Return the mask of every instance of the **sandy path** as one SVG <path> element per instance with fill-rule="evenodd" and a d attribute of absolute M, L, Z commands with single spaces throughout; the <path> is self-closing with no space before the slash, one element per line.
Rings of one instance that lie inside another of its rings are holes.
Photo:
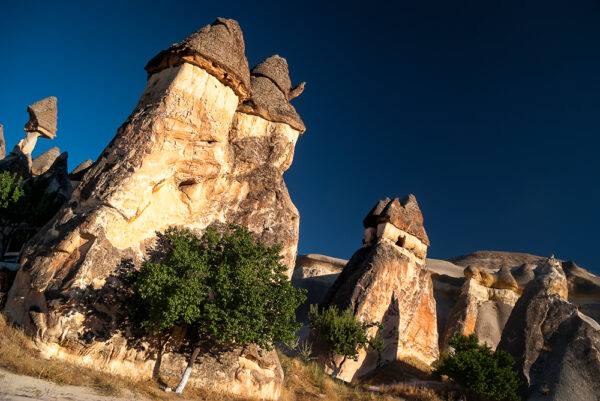
<path fill-rule="evenodd" d="M 126 390 L 123 391 L 122 398 L 113 397 L 100 395 L 92 389 L 83 387 L 63 385 L 63 386 L 32 377 L 16 375 L 0 369 L 0 400 L 3 401 L 121 401 L 136 400 L 145 401 L 146 399 L 132 393 L 127 394 Z"/>

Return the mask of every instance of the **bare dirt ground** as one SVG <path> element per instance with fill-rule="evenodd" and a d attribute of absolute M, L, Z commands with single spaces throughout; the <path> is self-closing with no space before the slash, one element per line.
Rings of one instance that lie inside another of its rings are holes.
<path fill-rule="evenodd" d="M 0 369 L 0 400 L 3 401 L 121 401 L 136 400 L 145 401 L 146 399 L 132 393 L 128 394 L 124 391 L 122 397 L 113 397 L 100 395 L 92 389 L 83 387 L 67 385 L 59 385 L 46 381 L 32 377 L 17 375 Z"/>

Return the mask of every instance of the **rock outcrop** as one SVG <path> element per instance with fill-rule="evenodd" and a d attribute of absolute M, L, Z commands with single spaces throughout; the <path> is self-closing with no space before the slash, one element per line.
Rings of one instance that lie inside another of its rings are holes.
<path fill-rule="evenodd" d="M 298 255 L 296 259 L 296 263 L 292 278 L 293 287 L 306 289 L 306 301 L 297 309 L 296 313 L 297 319 L 305 324 L 308 324 L 308 315 L 310 304 L 319 304 L 331 286 L 335 281 L 348 261 L 323 255 L 315 254 L 308 254 L 306 255 Z"/>
<path fill-rule="evenodd" d="M 17 143 L 12 151 L 5 157 L 0 160 L 0 171 L 7 171 L 18 174 L 21 177 L 26 178 L 32 176 L 32 160 L 31 155 L 40 136 L 49 139 L 53 139 L 56 135 L 57 127 L 57 99 L 54 97 L 48 97 L 28 106 L 29 120 L 25 125 L 26 137 Z M 4 144 L 4 137 L 2 141 Z"/>
<path fill-rule="evenodd" d="M 504 266 L 511 268 L 519 266 L 525 263 L 540 265 L 545 259 L 544 257 L 523 253 L 510 252 L 492 251 L 477 251 L 472 253 L 451 258 L 447 260 L 462 267 L 472 266 L 481 269 L 498 270 Z"/>
<path fill-rule="evenodd" d="M 560 401 L 569 400 L 596 401 L 600 399 L 600 324 L 582 313 L 572 304 L 566 300 L 568 283 L 558 261 L 550 257 L 545 263 L 540 276 L 528 283 L 523 294 L 516 304 L 505 327 L 498 348 L 508 352 L 514 357 L 518 371 L 523 382 L 520 392 L 525 401 L 542 400 Z"/>
<path fill-rule="evenodd" d="M 440 344 L 441 351 L 447 352 L 449 348 L 449 342 L 457 332 L 465 335 L 476 334 L 481 344 L 486 344 L 494 350 L 500 340 L 502 331 L 520 294 L 519 286 L 510 269 L 507 265 L 503 265 L 497 272 L 489 271 L 484 268 L 468 266 L 462 271 L 466 279 L 461 288 L 460 294 L 451 310 L 447 319 Z"/>
<path fill-rule="evenodd" d="M 54 162 L 60 155 L 61 153 L 58 147 L 53 147 L 32 160 L 32 164 L 31 171 L 34 176 L 40 175 L 48 171 Z"/>
<path fill-rule="evenodd" d="M 591 317 L 600 323 L 600 277 L 594 275 L 579 266 L 574 261 L 562 262 L 562 268 L 566 275 L 568 284 L 569 301 L 578 307 L 581 312 Z"/>
<path fill-rule="evenodd" d="M 48 324 L 42 339 L 53 354 L 119 373 L 150 375 L 152 363 L 147 352 L 127 344 L 122 298 L 127 293 L 126 272 L 139 264 L 153 245 L 156 233 L 170 226 L 186 227 L 200 233 L 211 224 L 234 223 L 246 226 L 269 245 L 283 243 L 282 255 L 291 275 L 297 250 L 299 215 L 289 196 L 281 174 L 291 165 L 296 140 L 303 131 L 276 117 L 277 113 L 264 114 L 242 105 L 244 101 L 260 103 L 259 99 L 269 99 L 278 88 L 269 77 L 266 84 L 254 85 L 248 69 L 241 30 L 236 21 L 220 18 L 156 56 L 147 64 L 148 82 L 137 106 L 96 162 L 86 171 L 69 202 L 31 242 L 24 255 L 5 310 L 10 319 L 32 332 L 37 329 L 29 311 L 43 313 Z M 268 358 L 277 359 L 276 354 L 263 352 L 263 357 L 235 358 L 237 365 L 226 369 L 214 385 L 219 389 L 277 399 L 283 381 L 268 369 L 260 373 Z M 275 69 L 268 68 L 279 77 L 289 76 L 286 63 L 278 63 Z M 197 372 L 190 379 L 190 384 L 209 386 Z M 269 385 L 259 378 L 265 375 L 277 379 Z M 166 373 L 178 370 L 162 362 Z M 284 112 L 295 113 L 293 107 L 287 103 Z"/>
<path fill-rule="evenodd" d="M 428 241 L 423 225 L 422 215 L 414 196 L 410 195 L 403 199 L 385 200 L 378 203 L 364 220 L 365 232 L 363 247 L 354 254 L 324 298 L 320 306 L 324 308 L 334 305 L 341 309 L 350 308 L 359 320 L 365 322 L 382 322 L 384 327 L 382 334 L 385 349 L 379 353 L 361 351 L 357 361 L 347 360 L 342 366 L 337 377 L 349 382 L 389 362 L 402 361 L 430 364 L 438 358 L 438 338 L 435 302 L 430 274 L 425 264 Z M 327 346 L 317 342 L 315 348 L 320 362 L 328 373 L 333 372 L 333 368 L 327 357 Z"/>

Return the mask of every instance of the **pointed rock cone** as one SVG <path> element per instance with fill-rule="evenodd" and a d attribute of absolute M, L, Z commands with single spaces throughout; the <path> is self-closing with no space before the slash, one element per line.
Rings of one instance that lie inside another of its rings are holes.
<path fill-rule="evenodd" d="M 386 200 L 377 204 L 367 217 L 366 237 L 369 236 L 363 247 L 356 251 L 327 293 L 320 304 L 321 309 L 336 305 L 339 310 L 351 309 L 358 320 L 364 322 L 382 322 L 383 328 L 380 334 L 384 342 L 384 349 L 380 352 L 360 351 L 357 360 L 346 360 L 339 370 L 337 377 L 349 382 L 369 373 L 386 363 L 393 363 L 397 361 L 429 365 L 439 357 L 436 309 L 431 276 L 425 264 L 427 246 L 414 236 L 383 219 L 376 228 L 376 232 L 372 233 L 369 216 L 381 215 L 390 201 Z M 330 374 L 336 370 L 328 354 L 330 349 L 317 337 L 314 350 L 326 372 Z M 373 327 L 369 335 L 375 335 L 377 329 Z M 416 210 L 409 210 L 409 218 Z M 340 357 L 334 364 L 340 364 Z"/>

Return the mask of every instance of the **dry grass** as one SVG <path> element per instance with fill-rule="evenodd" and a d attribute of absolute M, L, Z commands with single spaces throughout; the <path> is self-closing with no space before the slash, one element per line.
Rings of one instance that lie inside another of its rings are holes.
<path fill-rule="evenodd" d="M 391 395 L 384 395 L 366 390 L 360 387 L 347 384 L 341 381 L 335 380 L 328 376 L 315 362 L 305 363 L 296 358 L 290 358 L 280 353 L 279 357 L 285 373 L 285 384 L 286 392 L 282 398 L 285 401 L 305 401 L 322 400 L 341 401 L 360 400 L 387 401 L 398 400 L 398 398 Z"/>
<path fill-rule="evenodd" d="M 85 367 L 69 364 L 59 360 L 48 360 L 40 358 L 31 340 L 20 330 L 7 324 L 0 313 L 0 368 L 18 374 L 44 379 L 58 384 L 90 387 L 106 395 L 129 397 L 133 395 L 154 400 L 183 400 L 181 396 L 163 391 L 164 384 L 174 388 L 178 382 L 172 380 L 161 384 L 151 380 L 134 380 Z M 439 398 L 434 391 L 410 386 L 399 385 L 387 387 L 381 393 L 370 391 L 359 385 L 350 385 L 330 377 L 314 362 L 304 363 L 298 358 L 291 358 L 279 353 L 280 360 L 285 373 L 285 387 L 282 401 L 312 401 L 316 400 L 345 401 L 355 400 L 376 401 L 408 400 L 413 401 L 441 401 L 446 398 Z M 185 391 L 185 399 L 192 400 L 236 401 L 247 401 L 249 398 L 237 398 L 230 395 L 216 393 L 188 386 Z"/>

